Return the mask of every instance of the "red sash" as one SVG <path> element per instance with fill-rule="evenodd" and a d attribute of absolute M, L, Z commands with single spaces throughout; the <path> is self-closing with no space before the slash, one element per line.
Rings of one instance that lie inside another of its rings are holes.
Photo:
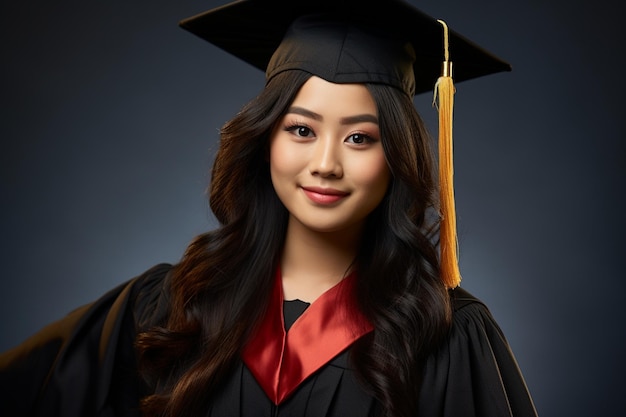
<path fill-rule="evenodd" d="M 282 278 L 279 270 L 277 276 L 268 311 L 257 332 L 245 347 L 243 353 L 244 362 L 268 397 L 277 405 L 287 398 L 303 381 L 364 335 L 372 331 L 373 327 L 355 306 L 352 288 L 355 275 L 351 274 L 326 292 L 313 302 L 286 333 L 284 323 Z"/>

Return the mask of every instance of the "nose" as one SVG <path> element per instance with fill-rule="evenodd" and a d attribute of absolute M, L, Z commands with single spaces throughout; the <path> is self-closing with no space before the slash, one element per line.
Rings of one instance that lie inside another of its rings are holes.
<path fill-rule="evenodd" d="M 312 175 L 318 175 L 324 178 L 340 178 L 343 176 L 343 172 L 341 160 L 341 151 L 339 141 L 332 140 L 332 138 L 319 138 L 315 144 L 309 164 L 309 169 Z"/>

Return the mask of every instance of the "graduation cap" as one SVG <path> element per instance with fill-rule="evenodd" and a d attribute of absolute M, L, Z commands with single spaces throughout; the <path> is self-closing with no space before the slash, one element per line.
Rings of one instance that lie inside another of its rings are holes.
<path fill-rule="evenodd" d="M 438 98 L 439 122 L 439 167 L 440 189 L 440 257 L 442 280 L 447 287 L 454 288 L 460 284 L 453 187 L 452 150 L 452 115 L 454 88 L 452 81 L 452 61 L 454 61 L 454 79 L 458 82 L 512 69 L 510 65 L 447 27 L 444 22 L 431 17 L 402 0 L 381 0 L 375 1 L 347 0 L 239 0 L 180 21 L 183 28 L 265 72 L 268 81 L 278 73 L 291 70 L 303 70 L 333 83 L 380 83 L 399 88 L 412 98 L 415 94 L 434 91 Z"/>

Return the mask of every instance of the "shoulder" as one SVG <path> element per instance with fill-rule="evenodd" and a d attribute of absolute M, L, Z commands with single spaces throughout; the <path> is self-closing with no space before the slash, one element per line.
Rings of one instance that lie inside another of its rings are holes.
<path fill-rule="evenodd" d="M 449 291 L 453 307 L 453 317 L 451 329 L 442 346 L 427 359 L 424 369 L 421 407 L 423 415 L 462 416 L 496 416 L 509 417 L 513 416 L 536 417 L 536 412 L 531 398 L 514 356 L 504 335 L 485 303 L 464 289 L 458 288 Z"/>
<path fill-rule="evenodd" d="M 454 288 L 456 289 L 449 290 L 450 297 L 452 301 L 454 311 L 459 310 L 466 306 L 471 304 L 478 303 L 484 306 L 484 303 L 468 291 L 461 287 Z"/>
<path fill-rule="evenodd" d="M 50 324 L 14 348 L 0 355 L 0 391 L 5 396 L 0 403 L 0 415 L 56 415 L 64 409 L 63 416 L 97 415 L 96 410 L 105 409 L 111 399 L 123 401 L 128 395 L 119 393 L 128 389 L 135 389 L 134 375 L 127 377 L 127 372 L 135 367 L 134 339 L 138 328 L 166 317 L 169 290 L 168 279 L 173 267 L 168 264 L 160 264 L 112 289 L 91 303 L 76 309 L 61 319 Z"/>
<path fill-rule="evenodd" d="M 453 313 L 452 336 L 456 333 L 460 332 L 466 336 L 477 337 L 486 337 L 490 338 L 496 334 L 499 338 L 504 338 L 501 330 L 486 304 L 468 291 L 460 287 L 449 291 L 452 303 Z"/>

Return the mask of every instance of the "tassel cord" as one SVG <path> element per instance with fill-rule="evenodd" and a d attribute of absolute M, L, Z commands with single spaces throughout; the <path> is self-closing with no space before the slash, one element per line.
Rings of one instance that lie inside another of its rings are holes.
<path fill-rule="evenodd" d="M 442 76 L 437 80 L 434 91 L 433 103 L 439 112 L 439 171 L 440 193 L 440 213 L 441 217 L 440 232 L 440 262 L 442 281 L 449 288 L 455 288 L 460 284 L 461 278 L 458 262 L 458 244 L 456 222 L 456 215 L 453 180 L 454 171 L 453 164 L 453 143 L 452 139 L 454 95 L 455 89 L 452 77 L 452 65 L 449 61 L 448 28 L 444 21 L 439 20 L 444 29 L 444 54 L 445 60 L 443 64 Z"/>

